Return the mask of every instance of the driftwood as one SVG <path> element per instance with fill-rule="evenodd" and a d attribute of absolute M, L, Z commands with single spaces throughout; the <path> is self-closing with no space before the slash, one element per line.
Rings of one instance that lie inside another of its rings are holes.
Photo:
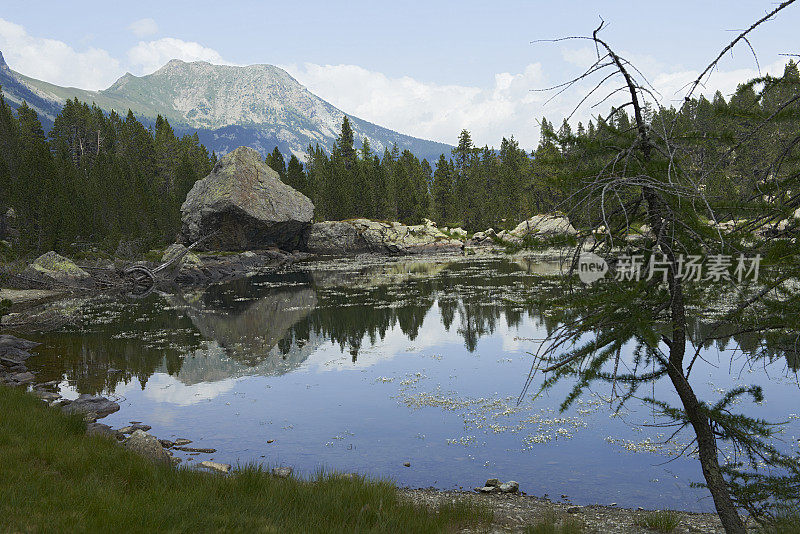
<path fill-rule="evenodd" d="M 123 271 L 125 283 L 129 290 L 128 295 L 134 298 L 143 298 L 153 292 L 157 284 L 157 279 L 160 273 L 165 271 L 182 261 L 185 256 L 194 248 L 215 234 L 215 232 L 203 237 L 190 245 L 170 259 L 152 270 L 145 265 L 141 264 L 136 264 L 128 267 Z"/>

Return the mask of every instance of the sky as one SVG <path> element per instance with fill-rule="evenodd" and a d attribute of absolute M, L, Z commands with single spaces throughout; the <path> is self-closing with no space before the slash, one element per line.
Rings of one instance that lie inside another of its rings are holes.
<path fill-rule="evenodd" d="M 349 114 L 413 136 L 455 144 L 461 129 L 468 129 L 477 145 L 499 146 L 501 138 L 513 136 L 527 149 L 537 146 L 541 117 L 560 125 L 593 85 L 583 82 L 551 100 L 553 92 L 540 91 L 578 75 L 597 58 L 587 41 L 533 42 L 539 40 L 591 34 L 602 16 L 606 23 L 604 38 L 639 69 L 657 91 L 659 102 L 666 105 L 681 101 L 687 85 L 737 34 L 779 4 L 771 1 L 666 1 L 656 2 L 620 0 L 548 1 L 514 0 L 439 2 L 324 1 L 282 2 L 230 0 L 226 2 L 144 0 L 134 3 L 82 1 L 4 0 L 0 16 L 0 49 L 12 70 L 56 84 L 96 90 L 106 88 L 127 71 L 137 75 L 150 74 L 172 58 L 240 65 L 267 63 L 282 67 L 311 91 Z M 745 44 L 728 53 L 702 89 L 710 97 L 717 89 L 729 96 L 740 82 L 765 73 L 780 74 L 789 54 L 800 53 L 796 30 L 800 23 L 800 1 L 757 30 L 750 39 L 758 60 Z M 598 92 L 571 116 L 572 126 L 608 110 L 614 99 L 600 103 L 605 93 Z"/>

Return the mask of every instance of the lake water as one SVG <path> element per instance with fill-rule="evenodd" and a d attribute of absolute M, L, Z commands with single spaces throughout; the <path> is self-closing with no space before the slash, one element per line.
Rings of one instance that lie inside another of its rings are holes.
<path fill-rule="evenodd" d="M 564 414 L 557 410 L 572 385 L 566 381 L 542 396 L 534 396 L 542 376 L 535 379 L 529 395 L 517 403 L 536 350 L 547 332 L 547 322 L 522 303 L 557 265 L 512 258 L 439 257 L 420 260 L 376 258 L 302 263 L 279 273 L 256 276 L 200 291 L 154 294 L 140 301 L 108 296 L 74 303 L 83 320 L 60 331 L 26 337 L 45 343 L 28 362 L 40 382 L 59 379 L 62 394 L 99 393 L 118 400 L 122 409 L 101 421 L 118 428 L 137 420 L 152 426 L 151 433 L 163 439 L 190 438 L 194 446 L 218 449 L 215 454 L 181 455 L 185 465 L 207 459 L 234 464 L 254 462 L 292 466 L 301 476 L 325 468 L 394 478 L 400 486 L 472 489 L 491 477 L 517 480 L 525 493 L 561 500 L 562 494 L 576 504 L 609 504 L 708 511 L 714 506 L 704 490 L 689 487 L 702 479 L 697 460 L 683 457 L 669 461 L 690 441 L 687 433 L 659 445 L 672 431 L 647 425 L 658 421 L 650 409 L 634 400 L 618 413 L 605 386 L 588 393 Z M 716 401 L 731 387 L 744 382 L 764 385 L 765 403 L 738 405 L 748 414 L 786 423 L 780 447 L 796 450 L 800 434 L 797 374 L 784 359 L 751 361 L 729 342 L 709 347 L 692 375 L 699 397 Z M 675 400 L 668 383 L 661 381 L 645 392 L 664 399 Z"/>

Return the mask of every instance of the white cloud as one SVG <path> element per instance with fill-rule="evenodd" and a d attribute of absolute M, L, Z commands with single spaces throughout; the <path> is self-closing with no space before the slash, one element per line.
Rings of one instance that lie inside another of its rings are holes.
<path fill-rule="evenodd" d="M 158 26 L 155 20 L 151 18 L 145 18 L 134 21 L 127 27 L 136 37 L 143 37 L 153 35 L 158 32 Z"/>
<path fill-rule="evenodd" d="M 60 85 L 71 86 L 95 90 L 107 87 L 117 79 L 123 72 L 119 61 L 111 56 L 106 50 L 91 47 L 83 51 L 77 51 L 62 41 L 40 38 L 29 35 L 24 27 L 0 18 L 0 49 L 11 68 L 28 76 Z"/>
<path fill-rule="evenodd" d="M 323 65 L 312 63 L 284 66 L 286 70 L 316 94 L 348 113 L 403 133 L 454 144 L 461 129 L 468 129 L 477 145 L 498 146 L 502 137 L 514 136 L 524 148 L 535 148 L 539 138 L 538 120 L 545 116 L 558 126 L 580 100 L 593 86 L 590 80 L 584 81 L 549 102 L 552 93 L 534 91 L 566 80 L 593 63 L 597 56 L 592 47 L 564 48 L 562 54 L 563 64 L 544 69 L 540 63 L 529 64 L 518 72 L 496 73 L 492 82 L 484 86 L 434 83 L 419 80 L 409 76 L 393 77 L 355 65 Z M 218 51 L 198 43 L 169 37 L 139 42 L 128 51 L 126 61 L 114 58 L 105 50 L 91 47 L 78 51 L 61 41 L 30 36 L 24 27 L 0 18 L 0 48 L 11 68 L 30 76 L 56 84 L 91 89 L 102 89 L 114 82 L 127 68 L 136 74 L 149 74 L 173 59 L 229 64 Z M 661 96 L 660 103 L 666 105 L 680 102 L 687 84 L 697 76 L 699 71 L 662 63 L 650 56 L 622 52 L 626 57 L 644 73 Z M 756 68 L 732 68 L 723 64 L 700 90 L 709 97 L 718 89 L 727 97 L 736 89 L 736 85 L 759 74 Z M 593 107 L 606 93 L 598 92 L 598 97 L 587 101 L 570 121 L 574 125 L 606 111 L 621 101 L 622 95 Z M 131 31 L 141 36 L 159 31 L 153 19 L 140 19 L 129 26 Z M 763 73 L 781 75 L 784 61 L 780 60 L 762 68 Z"/>
<path fill-rule="evenodd" d="M 504 72 L 495 74 L 493 84 L 485 87 L 429 83 L 406 76 L 394 78 L 354 65 L 323 65 L 308 63 L 283 67 L 314 93 L 346 112 L 375 123 L 410 135 L 454 144 L 461 129 L 468 129 L 477 145 L 498 146 L 502 138 L 514 136 L 524 148 L 535 148 L 539 138 L 538 120 L 545 116 L 558 127 L 564 118 L 570 115 L 578 103 L 605 74 L 596 74 L 593 79 L 580 82 L 563 94 L 548 101 L 554 93 L 535 91 L 567 80 L 589 66 L 597 59 L 593 48 L 564 49 L 561 57 L 571 66 L 556 74 L 546 73 L 540 63 L 529 64 L 519 73 Z M 645 74 L 660 96 L 660 103 L 667 106 L 681 101 L 689 84 L 700 72 L 662 63 L 649 56 L 622 53 Z M 711 98 L 717 89 L 727 97 L 734 92 L 738 84 L 759 75 L 757 68 L 725 70 L 722 65 L 698 92 Z M 579 120 L 584 123 L 623 101 L 624 93 L 592 107 L 620 84 L 612 81 L 592 99 L 587 100 L 569 120 L 574 127 Z M 779 60 L 763 68 L 761 73 L 782 74 L 784 61 Z"/>
<path fill-rule="evenodd" d="M 544 97 L 529 90 L 543 85 L 544 77 L 541 65 L 537 63 L 528 65 L 520 74 L 504 73 L 495 74 L 494 85 L 485 88 L 472 86 L 427 83 L 407 76 L 395 78 L 354 65 L 322 65 L 306 63 L 302 65 L 290 65 L 283 67 L 314 93 L 347 112 L 385 127 L 416 136 L 454 144 L 461 129 L 466 128 L 472 132 L 474 141 L 479 144 L 497 144 L 503 136 L 515 135 L 523 144 L 535 142 L 537 138 L 534 112 Z"/>
<path fill-rule="evenodd" d="M 232 390 L 236 384 L 236 379 L 232 378 L 214 382 L 204 382 L 188 385 L 181 382 L 175 377 L 165 373 L 155 373 L 148 380 L 144 395 L 148 399 L 161 403 L 166 402 L 182 406 L 189 406 L 213 399 Z"/>
<path fill-rule="evenodd" d="M 177 59 L 189 62 L 194 61 L 205 61 L 215 64 L 228 64 L 216 50 L 203 46 L 196 42 L 190 42 L 168 37 L 157 40 L 145 42 L 141 41 L 128 51 L 128 59 L 130 64 L 138 74 L 149 74 L 160 68 L 170 60 Z"/>

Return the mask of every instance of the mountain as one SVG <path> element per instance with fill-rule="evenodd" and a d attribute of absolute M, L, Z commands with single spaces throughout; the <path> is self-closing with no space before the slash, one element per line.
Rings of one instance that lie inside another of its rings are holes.
<path fill-rule="evenodd" d="M 17 107 L 24 101 L 38 112 L 47 132 L 65 100 L 74 98 L 97 106 L 106 111 L 114 110 L 124 116 L 130 108 L 144 123 L 153 124 L 158 114 L 166 117 L 178 134 L 197 132 L 206 147 L 222 155 L 241 145 L 251 146 L 265 155 L 276 146 L 285 154 L 303 155 L 309 144 L 318 144 L 330 149 L 340 130 L 344 112 L 313 94 L 285 71 L 272 65 L 231 66 L 172 60 L 154 73 L 139 77 L 127 73 L 105 90 L 95 91 L 59 86 L 25 76 L 10 69 L 0 53 L 0 82 L 4 96 L 13 107 Z M 440 153 L 449 154 L 452 146 L 408 136 L 349 115 L 356 140 L 367 137 L 374 151 L 379 154 L 396 143 L 401 151 L 407 149 L 434 164 Z"/>

